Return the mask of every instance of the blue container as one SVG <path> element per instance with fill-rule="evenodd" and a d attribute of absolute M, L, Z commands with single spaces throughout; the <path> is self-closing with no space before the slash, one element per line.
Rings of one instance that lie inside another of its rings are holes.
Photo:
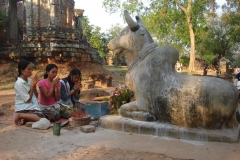
<path fill-rule="evenodd" d="M 109 107 L 110 105 L 108 101 L 92 101 L 94 102 L 89 102 L 85 103 L 84 107 L 87 113 L 96 119 L 98 119 L 103 116 L 109 114 L 110 110 Z"/>

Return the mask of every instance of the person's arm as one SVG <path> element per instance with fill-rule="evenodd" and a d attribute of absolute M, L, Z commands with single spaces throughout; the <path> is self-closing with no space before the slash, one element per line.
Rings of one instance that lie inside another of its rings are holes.
<path fill-rule="evenodd" d="M 81 99 L 80 98 L 80 91 L 76 92 L 75 91 L 74 98 L 77 100 Z"/>
<path fill-rule="evenodd" d="M 26 103 L 30 103 L 34 92 L 34 89 L 37 89 L 33 86 L 30 87 L 29 96 L 30 96 L 28 100 L 27 99 Z"/>
<path fill-rule="evenodd" d="M 53 94 L 54 90 L 54 86 L 52 84 L 51 87 L 49 91 L 48 92 L 45 86 L 39 86 L 39 89 L 43 96 L 48 100 L 50 99 L 50 98 Z"/>
<path fill-rule="evenodd" d="M 77 82 L 74 86 L 74 91 L 75 89 L 74 95 L 75 99 L 79 100 L 80 96 L 80 92 L 82 87 L 81 81 Z"/>
<path fill-rule="evenodd" d="M 56 84 L 54 92 L 56 102 L 57 101 L 59 101 L 61 96 L 60 89 L 60 85 L 57 86 Z"/>
<path fill-rule="evenodd" d="M 30 85 L 26 83 L 16 82 L 16 83 L 14 87 L 16 91 L 20 96 L 22 98 L 24 102 L 29 103 L 30 103 L 34 92 L 35 87 L 36 89 L 36 84 L 38 81 L 38 76 L 36 79 L 35 76 L 31 82 L 30 86 L 30 90 L 28 92 L 27 89 L 23 86 L 26 85 Z"/>
<path fill-rule="evenodd" d="M 34 88 L 34 93 L 36 97 L 37 99 L 38 97 L 38 92 L 35 86 Z"/>
<path fill-rule="evenodd" d="M 51 90 L 47 91 L 45 81 L 40 81 L 38 85 L 39 87 L 39 89 L 44 98 L 46 98 L 48 101 L 52 95 L 53 95 L 55 87 L 53 83 L 51 84 L 50 89 Z"/>
<path fill-rule="evenodd" d="M 29 93 L 30 97 L 27 101 L 27 103 L 30 103 L 32 98 L 33 94 L 35 94 L 36 98 L 38 95 L 39 94 L 34 92 L 37 92 L 36 87 L 38 80 L 39 82 L 39 77 L 36 75 L 35 75 L 32 80 L 30 85 L 30 89 Z"/>
<path fill-rule="evenodd" d="M 62 82 L 61 80 L 61 91 L 60 89 L 61 93 L 60 91 L 61 95 L 61 99 L 64 101 L 66 101 L 69 97 L 75 93 L 75 88 L 71 89 L 73 90 L 68 91 L 67 87 L 65 83 L 66 82 Z"/>
<path fill-rule="evenodd" d="M 60 78 L 57 76 L 53 81 L 50 87 L 50 89 L 51 90 L 47 91 L 45 84 L 41 82 L 39 83 L 39 87 L 40 91 L 47 100 L 49 100 L 53 95 L 55 90 L 55 86 L 57 86 L 58 82 L 59 84 Z M 60 96 L 60 92 L 59 90 L 59 94 Z"/>

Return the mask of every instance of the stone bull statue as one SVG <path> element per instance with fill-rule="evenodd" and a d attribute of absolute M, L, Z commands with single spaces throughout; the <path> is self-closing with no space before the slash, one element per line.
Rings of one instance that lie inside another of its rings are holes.
<path fill-rule="evenodd" d="M 152 121 L 157 120 L 160 122 L 168 123 L 184 127 L 191 128 L 219 129 L 226 128 L 233 128 L 238 126 L 236 119 L 236 109 L 238 97 L 238 93 L 236 87 L 229 82 L 218 78 L 201 76 L 191 76 L 180 74 L 175 71 L 175 64 L 179 56 L 178 52 L 175 48 L 168 46 L 159 46 L 155 43 L 139 17 L 136 16 L 137 23 L 129 15 L 128 11 L 124 11 L 125 19 L 128 25 L 121 31 L 120 35 L 110 41 L 108 45 L 108 48 L 116 53 L 124 52 L 128 67 L 128 72 L 126 76 L 126 83 L 134 92 L 135 100 L 120 107 L 120 114 L 124 117 L 145 121 Z"/>

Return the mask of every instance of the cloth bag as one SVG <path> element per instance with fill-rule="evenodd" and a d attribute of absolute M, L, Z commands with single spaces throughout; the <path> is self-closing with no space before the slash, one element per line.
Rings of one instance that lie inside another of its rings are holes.
<path fill-rule="evenodd" d="M 50 121 L 49 120 L 45 118 L 41 118 L 39 121 L 35 122 L 32 124 L 32 128 L 37 129 L 45 130 L 49 128 L 50 124 Z"/>

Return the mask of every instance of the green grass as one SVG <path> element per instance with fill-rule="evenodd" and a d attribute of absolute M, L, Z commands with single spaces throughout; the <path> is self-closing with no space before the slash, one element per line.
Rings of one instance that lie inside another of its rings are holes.
<path fill-rule="evenodd" d="M 127 66 L 108 66 L 104 65 L 103 67 L 108 70 L 117 74 L 123 77 L 125 77 L 128 70 Z"/>
<path fill-rule="evenodd" d="M 113 66 L 103 65 L 104 68 L 111 71 L 127 71 L 128 70 L 127 66 Z"/>

